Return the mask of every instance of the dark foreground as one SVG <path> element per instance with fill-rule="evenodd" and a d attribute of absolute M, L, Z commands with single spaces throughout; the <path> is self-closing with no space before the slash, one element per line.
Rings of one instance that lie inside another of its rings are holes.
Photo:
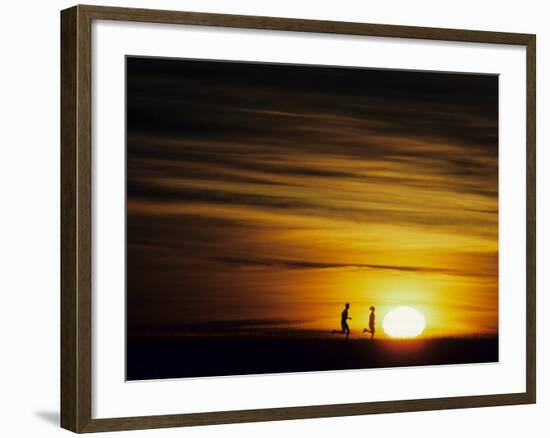
<path fill-rule="evenodd" d="M 253 374 L 318 371 L 430 365 L 498 362 L 498 338 L 479 338 L 408 340 L 385 340 L 351 339 L 347 342 L 341 337 L 331 338 L 300 338 L 272 337 L 262 338 L 258 337 L 146 338 L 129 340 L 127 346 L 127 380 L 135 380 Z"/>

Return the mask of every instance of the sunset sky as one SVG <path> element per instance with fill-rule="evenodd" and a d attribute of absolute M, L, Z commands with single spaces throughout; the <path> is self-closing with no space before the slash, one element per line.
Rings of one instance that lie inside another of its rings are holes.
<path fill-rule="evenodd" d="M 129 335 L 168 329 L 190 332 L 263 328 L 331 330 L 338 327 L 343 304 L 349 301 L 352 335 L 368 325 L 369 306 L 376 305 L 379 332 L 385 313 L 402 304 L 419 310 L 426 316 L 426 336 L 496 335 L 498 328 L 498 76 L 434 73 L 331 67 L 160 59 L 127 57 L 127 312 Z"/>

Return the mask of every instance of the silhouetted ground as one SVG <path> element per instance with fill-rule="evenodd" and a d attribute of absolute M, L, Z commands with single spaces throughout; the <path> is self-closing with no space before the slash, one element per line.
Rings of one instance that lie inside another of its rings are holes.
<path fill-rule="evenodd" d="M 127 380 L 134 380 L 274 373 L 412 366 L 498 362 L 498 338 L 458 338 L 417 340 L 351 339 L 347 342 L 341 335 L 331 338 L 247 337 L 176 337 L 129 339 L 127 346 Z"/>

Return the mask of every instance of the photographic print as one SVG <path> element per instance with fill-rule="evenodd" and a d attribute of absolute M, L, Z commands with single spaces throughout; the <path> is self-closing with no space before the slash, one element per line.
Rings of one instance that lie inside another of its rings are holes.
<path fill-rule="evenodd" d="M 136 57 L 126 59 L 126 313 L 126 378 L 137 380 L 498 362 L 498 75 L 398 70 L 351 67 Z"/>

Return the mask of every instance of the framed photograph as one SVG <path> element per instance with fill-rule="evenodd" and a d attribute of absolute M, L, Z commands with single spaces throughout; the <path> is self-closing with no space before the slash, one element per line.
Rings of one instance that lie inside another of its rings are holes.
<path fill-rule="evenodd" d="M 61 423 L 74 433 L 535 403 L 535 35 L 480 31 L 88 6 L 76 6 L 61 12 Z"/>

